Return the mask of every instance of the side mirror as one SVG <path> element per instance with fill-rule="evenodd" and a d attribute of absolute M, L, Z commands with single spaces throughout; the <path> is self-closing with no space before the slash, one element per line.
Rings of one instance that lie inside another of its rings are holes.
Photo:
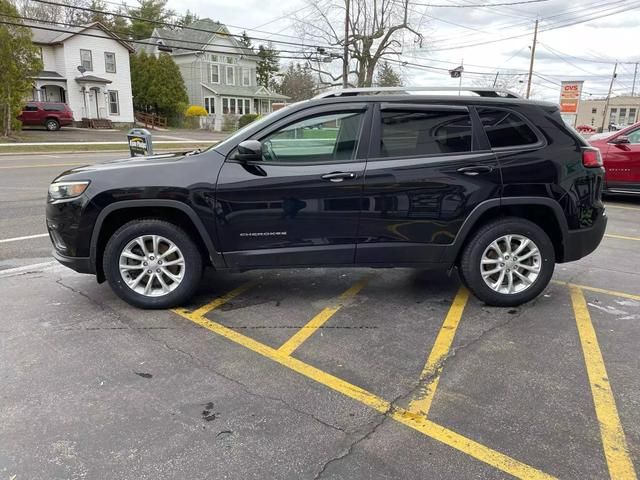
<path fill-rule="evenodd" d="M 235 158 L 243 162 L 254 161 L 258 161 L 262 160 L 262 145 L 260 141 L 254 140 L 245 140 L 238 145 L 238 149 Z"/>
<path fill-rule="evenodd" d="M 622 135 L 617 137 L 614 139 L 612 139 L 610 143 L 616 145 L 630 144 L 630 141 L 627 135 Z"/>

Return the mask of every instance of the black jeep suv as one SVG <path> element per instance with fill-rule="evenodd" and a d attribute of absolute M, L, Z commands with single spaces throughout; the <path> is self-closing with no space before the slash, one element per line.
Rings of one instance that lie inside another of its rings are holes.
<path fill-rule="evenodd" d="M 288 106 L 253 123 L 208 150 L 111 161 L 70 170 L 57 177 L 48 189 L 47 224 L 57 260 L 79 272 L 95 274 L 100 283 L 106 279 L 119 297 L 141 308 L 165 308 L 183 303 L 196 291 L 204 265 L 233 272 L 259 268 L 320 267 L 375 267 L 458 268 L 462 281 L 478 298 L 490 305 L 514 306 L 535 298 L 550 281 L 555 264 L 579 259 L 596 249 L 603 236 L 607 220 L 601 197 L 604 173 L 599 153 L 563 123 L 556 105 L 525 100 L 496 91 L 478 90 L 465 95 L 355 90 L 340 91 Z"/>

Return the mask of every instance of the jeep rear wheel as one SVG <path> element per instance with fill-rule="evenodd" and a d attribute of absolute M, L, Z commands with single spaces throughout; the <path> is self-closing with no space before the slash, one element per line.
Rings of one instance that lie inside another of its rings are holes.
<path fill-rule="evenodd" d="M 146 219 L 129 222 L 116 231 L 109 240 L 104 253 L 103 266 L 106 278 L 115 293 L 130 304 L 143 308 L 167 308 L 176 306 L 188 300 L 195 292 L 198 286 L 202 271 L 202 259 L 197 247 L 189 235 L 176 225 L 157 219 Z"/>
<path fill-rule="evenodd" d="M 46 129 L 49 131 L 55 131 L 59 130 L 60 126 L 58 121 L 54 119 L 47 119 L 45 125 Z"/>
<path fill-rule="evenodd" d="M 490 305 L 507 307 L 516 306 L 529 301 L 538 296 L 548 284 L 553 274 L 555 263 L 555 254 L 553 246 L 547 234 L 535 223 L 519 218 L 506 218 L 489 223 L 481 228 L 470 240 L 463 251 L 460 263 L 460 273 L 469 289 L 481 300 Z"/>

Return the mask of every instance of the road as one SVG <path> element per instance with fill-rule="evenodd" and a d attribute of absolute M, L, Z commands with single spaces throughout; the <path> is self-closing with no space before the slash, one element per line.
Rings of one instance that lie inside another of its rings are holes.
<path fill-rule="evenodd" d="M 149 312 L 133 308 L 119 300 L 106 285 L 51 262 L 48 237 L 6 242 L 12 238 L 44 234 L 44 207 L 47 184 L 60 172 L 77 164 L 121 157 L 120 153 L 0 156 L 0 380 L 0 478 L 46 480 L 53 478 L 218 479 L 461 479 L 636 478 L 633 465 L 640 466 L 640 248 L 640 200 L 608 199 L 609 224 L 606 238 L 595 253 L 577 262 L 557 266 L 553 281 L 539 298 L 516 309 L 491 308 L 468 296 L 455 274 L 405 269 L 296 269 L 232 274 L 208 271 L 194 300 L 182 309 Z"/>
<path fill-rule="evenodd" d="M 11 268 L 25 263 L 25 260 L 36 260 L 50 256 L 51 246 L 48 237 L 39 237 L 6 242 L 5 240 L 46 234 L 44 215 L 48 185 L 58 174 L 75 166 L 128 156 L 125 152 L 113 153 L 106 153 L 33 155 L 25 154 L 0 156 L 0 229 L 0 269 Z"/>

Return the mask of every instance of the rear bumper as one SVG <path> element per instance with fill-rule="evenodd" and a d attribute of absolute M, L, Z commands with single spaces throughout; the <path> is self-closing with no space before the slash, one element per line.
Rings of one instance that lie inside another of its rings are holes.
<path fill-rule="evenodd" d="M 568 231 L 565 242 L 563 263 L 577 260 L 586 256 L 593 252 L 600 244 L 605 233 L 608 218 L 604 212 L 594 224 L 592 227 L 578 230 Z"/>
<path fill-rule="evenodd" d="M 53 252 L 53 257 L 59 262 L 63 265 L 79 273 L 90 274 L 95 274 L 95 270 L 91 261 L 89 257 L 72 257 L 63 255 L 54 249 Z"/>

